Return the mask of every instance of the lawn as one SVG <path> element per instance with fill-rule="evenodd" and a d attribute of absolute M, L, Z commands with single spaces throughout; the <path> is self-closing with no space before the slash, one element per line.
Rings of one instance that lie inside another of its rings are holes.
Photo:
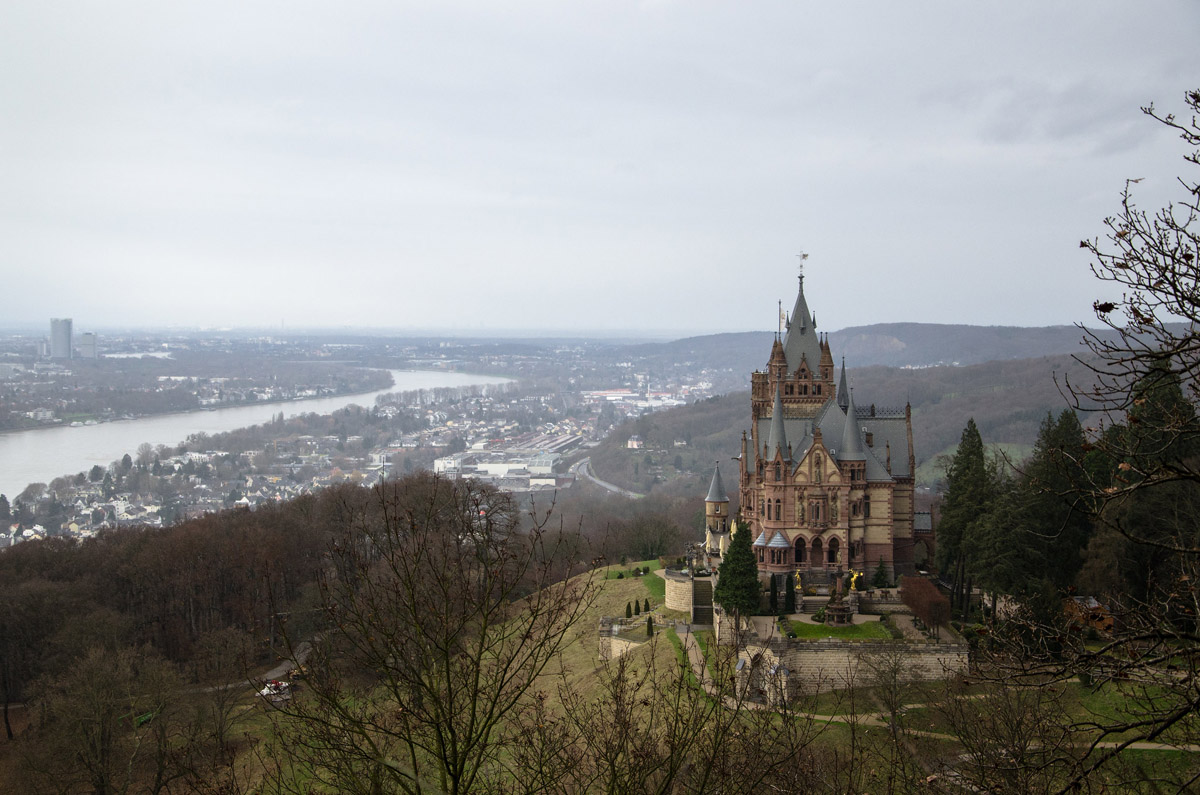
<path fill-rule="evenodd" d="M 610 566 L 605 569 L 604 579 L 608 580 L 623 579 L 641 580 L 645 588 L 654 599 L 660 604 L 665 600 L 665 580 L 654 573 L 661 568 L 657 560 L 645 560 Z M 643 575 L 634 575 L 635 569 L 639 570 L 649 566 L 650 573 Z"/>
<path fill-rule="evenodd" d="M 865 640 L 891 640 L 891 635 L 887 627 L 883 622 L 875 621 L 845 626 L 835 626 L 795 621 L 790 623 L 792 630 L 798 639 L 825 639 L 829 638 Z"/>

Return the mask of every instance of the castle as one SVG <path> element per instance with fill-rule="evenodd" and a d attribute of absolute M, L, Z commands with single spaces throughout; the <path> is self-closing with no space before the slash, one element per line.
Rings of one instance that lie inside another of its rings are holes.
<path fill-rule="evenodd" d="M 900 411 L 858 406 L 847 384 L 844 360 L 837 386 L 834 381 L 835 367 L 827 336 L 817 333 L 815 319 L 806 302 L 801 275 L 796 303 L 782 330 L 776 335 L 765 370 L 752 373 L 750 432 L 742 435 L 738 484 L 740 526 L 750 533 L 761 579 L 777 578 L 780 584 L 798 574 L 805 586 L 827 585 L 839 571 L 856 570 L 871 576 L 882 562 L 890 578 L 914 572 L 934 552 L 930 514 L 914 512 L 915 459 L 910 405 Z M 712 558 L 725 555 L 734 525 L 719 467 L 714 472 L 706 500 L 706 550 Z"/>

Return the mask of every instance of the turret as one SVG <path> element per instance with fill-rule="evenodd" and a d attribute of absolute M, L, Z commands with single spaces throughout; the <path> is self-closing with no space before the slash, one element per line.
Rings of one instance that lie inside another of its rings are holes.
<path fill-rule="evenodd" d="M 847 378 L 844 355 L 843 358 L 837 394 L 837 402 L 840 408 L 845 412 L 849 403 L 849 390 L 847 384 Z"/>
<path fill-rule="evenodd" d="M 786 437 L 781 396 L 780 394 L 782 387 L 778 386 L 775 393 L 769 434 L 766 447 L 766 459 L 770 461 L 775 459 L 777 455 L 781 454 L 784 460 L 790 460 L 790 449 Z"/>
<path fill-rule="evenodd" d="M 819 366 L 819 374 L 822 379 L 832 380 L 834 365 L 831 349 L 828 338 L 828 333 L 821 336 L 821 356 Z"/>
<path fill-rule="evenodd" d="M 730 535 L 729 499 L 725 490 L 720 473 L 719 465 L 715 465 L 710 487 L 705 502 L 706 546 L 710 552 L 714 552 L 723 555 L 728 547 Z"/>
<path fill-rule="evenodd" d="M 916 469 L 911 417 L 912 415 L 911 404 L 909 401 L 905 408 L 905 417 L 907 438 L 908 454 L 908 472 L 909 476 L 915 479 L 915 471 Z"/>
<path fill-rule="evenodd" d="M 838 461 L 857 462 L 862 462 L 867 459 L 862 444 L 861 432 L 857 420 L 852 391 L 848 399 L 848 405 L 846 411 L 846 420 L 844 425 L 840 448 L 837 452 Z"/>

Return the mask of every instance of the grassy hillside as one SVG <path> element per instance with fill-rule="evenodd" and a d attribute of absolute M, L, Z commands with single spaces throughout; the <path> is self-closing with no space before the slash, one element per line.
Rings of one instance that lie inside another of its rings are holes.
<path fill-rule="evenodd" d="M 1048 413 L 1060 413 L 1067 405 L 1054 378 L 1070 377 L 1072 382 L 1083 382 L 1087 371 L 1067 354 L 1009 361 L 996 361 L 965 367 L 936 367 L 917 369 L 870 367 L 849 370 L 857 405 L 897 408 L 910 401 L 913 411 L 913 426 L 919 484 L 932 485 L 937 476 L 933 465 L 937 456 L 955 448 L 968 419 L 974 418 L 986 443 L 1001 443 L 1009 454 L 1021 458 L 1032 448 L 1040 423 Z M 623 425 L 591 453 L 596 475 L 637 492 L 698 493 L 706 489 L 714 460 L 726 463 L 727 485 L 735 468 L 730 460 L 739 453 L 741 432 L 749 426 L 749 393 L 741 392 L 646 416 Z M 633 433 L 643 437 L 645 450 L 627 450 L 624 444 Z M 686 441 L 686 447 L 675 447 L 675 440 Z"/>

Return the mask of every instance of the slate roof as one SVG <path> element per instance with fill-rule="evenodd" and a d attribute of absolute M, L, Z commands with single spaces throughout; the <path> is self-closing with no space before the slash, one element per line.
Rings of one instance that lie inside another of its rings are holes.
<path fill-rule="evenodd" d="M 719 465 L 715 465 L 713 476 L 708 493 L 706 497 L 706 502 L 728 502 L 729 499 L 724 488 L 719 469 Z"/>
<path fill-rule="evenodd" d="M 909 477 L 907 431 L 904 414 L 895 412 L 870 416 L 870 410 L 856 409 L 856 417 L 861 433 L 870 432 L 873 437 L 873 446 L 862 445 L 862 452 L 865 459 L 867 481 L 891 481 L 894 477 Z M 793 461 L 800 461 L 812 446 L 812 428 L 820 427 L 826 445 L 838 461 L 843 460 L 841 450 L 846 422 L 846 413 L 831 399 L 821 409 L 814 418 L 784 418 L 784 431 L 788 439 L 792 440 Z M 773 417 L 761 417 L 758 421 L 758 439 L 769 438 Z M 891 451 L 892 476 L 888 474 L 885 463 L 889 443 Z"/>
<path fill-rule="evenodd" d="M 768 548 L 790 548 L 791 544 L 787 540 L 783 533 L 776 533 L 772 539 L 767 545 Z"/>
<path fill-rule="evenodd" d="M 815 318 L 809 310 L 803 291 L 803 277 L 800 277 L 800 284 L 795 304 L 787 326 L 787 331 L 784 341 L 784 350 L 789 373 L 798 369 L 802 358 L 806 359 L 809 371 L 816 371 L 820 364 L 822 352 L 819 338 L 817 334 Z"/>
<path fill-rule="evenodd" d="M 777 385 L 770 422 L 767 449 L 768 459 L 774 459 L 777 451 L 781 451 L 785 460 L 789 460 L 787 438 L 784 415 L 780 393 L 781 386 Z"/>

